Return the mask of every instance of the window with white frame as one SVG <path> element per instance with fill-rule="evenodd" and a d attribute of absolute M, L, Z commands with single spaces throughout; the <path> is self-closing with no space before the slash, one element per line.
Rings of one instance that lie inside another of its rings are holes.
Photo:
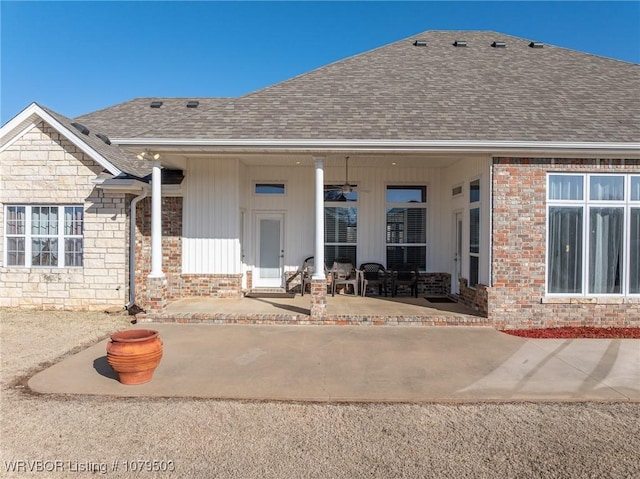
<path fill-rule="evenodd" d="M 610 174 L 557 174 L 548 174 L 547 203 L 547 293 L 552 294 L 577 295 L 621 295 L 640 294 L 640 175 Z"/>
<path fill-rule="evenodd" d="M 427 190 L 426 186 L 388 185 L 386 189 L 386 255 L 387 267 L 391 268 L 395 264 L 409 263 L 415 265 L 421 270 L 426 270 L 426 254 Z"/>
<path fill-rule="evenodd" d="M 470 207 L 469 212 L 469 223 L 470 227 L 469 234 L 469 266 L 468 287 L 475 287 L 479 282 L 479 267 L 480 245 L 480 180 L 470 181 L 469 194 Z"/>
<path fill-rule="evenodd" d="M 356 190 L 347 191 L 340 185 L 326 185 L 324 190 L 325 256 L 325 263 L 330 269 L 336 259 L 348 259 L 357 266 L 357 244 L 358 210 L 357 205 L 358 195 Z"/>
<path fill-rule="evenodd" d="M 83 234 L 84 208 L 80 206 L 38 205 L 11 205 L 6 207 L 5 214 L 5 249 L 6 253 L 5 266 L 36 267 L 83 267 Z"/>

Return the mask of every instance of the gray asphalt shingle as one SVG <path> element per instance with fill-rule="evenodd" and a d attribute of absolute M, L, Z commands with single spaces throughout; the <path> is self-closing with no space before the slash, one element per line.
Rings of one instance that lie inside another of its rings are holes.
<path fill-rule="evenodd" d="M 331 139 L 526 141 L 588 142 L 640 142 L 640 65 L 606 58 L 549 45 L 532 49 L 528 40 L 499 33 L 482 31 L 428 31 L 340 61 L 238 98 L 193 98 L 200 101 L 198 108 L 188 109 L 185 105 L 188 99 L 158 98 L 164 104 L 159 110 L 148 107 L 153 98 L 141 98 L 82 116 L 79 120 L 98 125 L 112 137 L 207 139 Z M 415 39 L 426 39 L 428 47 L 413 46 Z M 455 40 L 467 40 L 468 47 L 453 47 Z M 492 48 L 493 41 L 505 41 L 506 48 Z"/>

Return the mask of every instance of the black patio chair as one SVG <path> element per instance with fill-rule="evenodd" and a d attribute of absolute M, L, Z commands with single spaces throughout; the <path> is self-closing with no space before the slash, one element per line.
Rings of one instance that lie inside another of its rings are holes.
<path fill-rule="evenodd" d="M 403 285 L 410 287 L 412 296 L 417 297 L 417 290 L 419 273 L 418 268 L 414 265 L 406 263 L 393 265 L 391 269 L 391 293 L 392 297 L 397 295 L 398 286 Z"/>
<path fill-rule="evenodd" d="M 367 286 L 378 286 L 378 295 L 382 295 L 383 291 L 386 298 L 387 294 L 387 278 L 388 280 L 387 272 L 384 266 L 379 263 L 370 262 L 360 264 L 361 278 L 362 283 L 361 288 L 362 296 L 366 296 Z"/>

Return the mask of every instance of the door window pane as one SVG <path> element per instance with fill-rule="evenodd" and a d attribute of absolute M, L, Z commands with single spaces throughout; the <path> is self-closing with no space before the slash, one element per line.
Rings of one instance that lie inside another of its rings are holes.
<path fill-rule="evenodd" d="M 574 294 L 582 292 L 582 259 L 583 211 L 581 207 L 550 207 L 549 212 L 549 230 L 548 249 L 549 258 L 548 275 L 548 289 L 550 293 L 563 293 Z"/>
<path fill-rule="evenodd" d="M 475 180 L 471 182 L 470 183 L 470 203 L 479 202 L 480 200 L 480 182 L 479 180 Z"/>
<path fill-rule="evenodd" d="M 480 208 L 474 208 L 470 210 L 470 253 L 479 253 L 480 227 Z"/>
<path fill-rule="evenodd" d="M 589 292 L 599 294 L 610 294 L 621 293 L 621 287 L 623 256 L 623 246 L 624 208 L 598 208 L 590 208 L 589 227 Z"/>

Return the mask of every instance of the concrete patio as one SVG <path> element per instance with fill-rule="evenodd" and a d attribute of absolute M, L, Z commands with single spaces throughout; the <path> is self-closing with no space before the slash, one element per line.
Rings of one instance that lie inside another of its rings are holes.
<path fill-rule="evenodd" d="M 416 298 L 404 296 L 389 297 L 379 296 L 369 296 L 365 297 L 342 294 L 327 297 L 327 314 L 321 319 L 312 319 L 310 315 L 311 297 L 297 294 L 293 297 L 244 297 L 240 299 L 221 298 L 184 298 L 169 303 L 163 312 L 139 316 L 141 321 L 150 320 L 161 322 L 191 322 L 277 324 L 298 324 L 353 325 L 369 324 L 382 325 L 396 325 L 400 324 L 430 326 L 442 325 L 475 326 L 487 326 L 491 325 L 487 318 L 461 304 L 453 302 L 430 302 L 422 296 Z"/>
<path fill-rule="evenodd" d="M 190 324 L 149 324 L 150 328 L 159 331 L 164 344 L 164 356 L 151 381 L 137 386 L 120 385 L 107 362 L 105 340 L 35 375 L 28 383 L 31 389 L 40 393 L 76 394 L 114 396 L 183 397 L 329 402 L 556 401 L 640 401 L 640 340 L 626 339 L 526 339 L 499 332 L 492 328 L 464 327 L 392 327 L 233 325 Z"/>

